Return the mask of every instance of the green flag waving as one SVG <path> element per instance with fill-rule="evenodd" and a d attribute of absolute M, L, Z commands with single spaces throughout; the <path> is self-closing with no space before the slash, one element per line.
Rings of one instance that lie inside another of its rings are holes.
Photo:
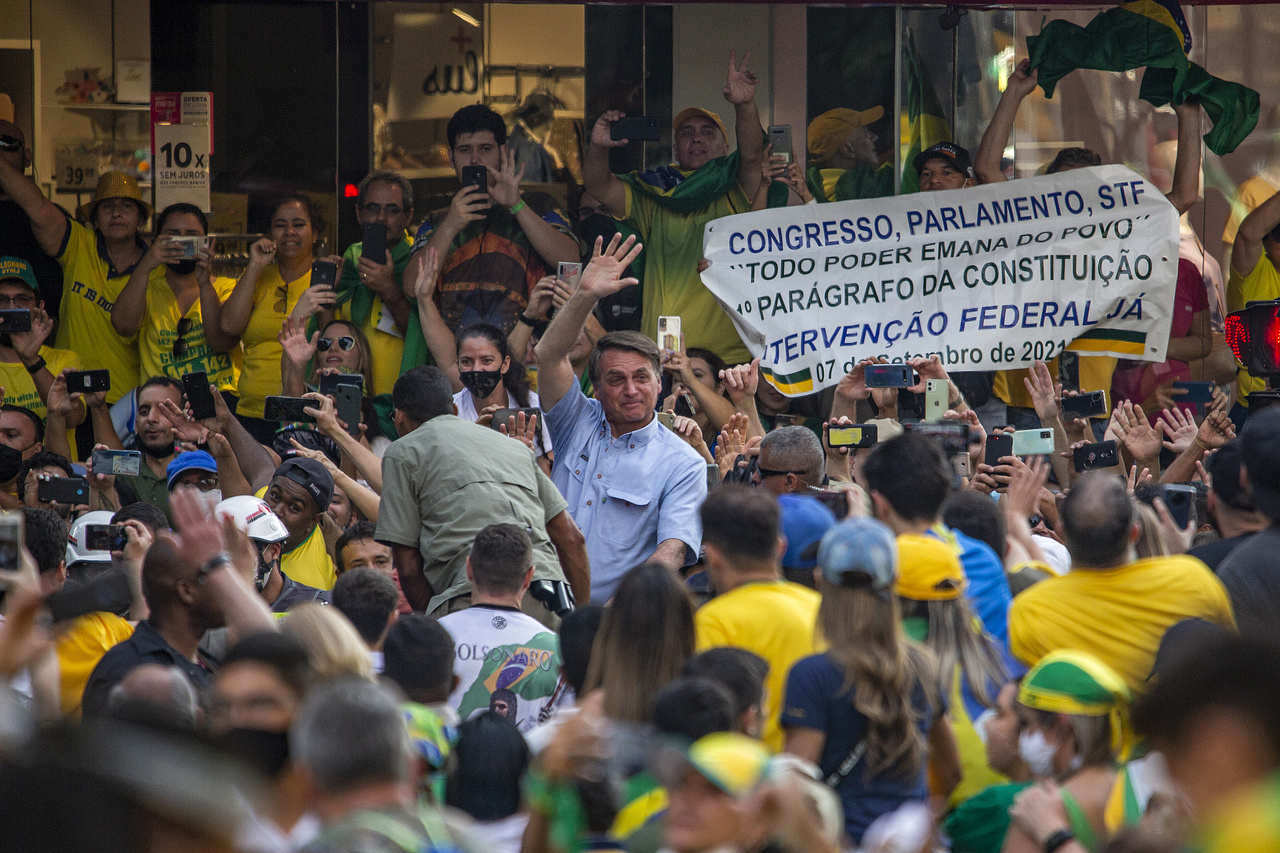
<path fill-rule="evenodd" d="M 908 125 L 903 134 L 908 140 L 908 149 L 904 158 L 900 192 L 904 194 L 917 192 L 919 188 L 918 176 L 912 164 L 918 154 L 935 144 L 952 140 L 951 130 L 946 120 L 941 103 L 925 66 L 915 47 L 913 35 L 908 30 L 904 51 L 907 79 L 906 104 L 906 118 Z"/>

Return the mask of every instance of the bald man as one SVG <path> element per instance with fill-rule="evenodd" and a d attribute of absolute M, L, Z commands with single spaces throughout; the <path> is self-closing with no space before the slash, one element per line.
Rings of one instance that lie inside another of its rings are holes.
<path fill-rule="evenodd" d="M 11 256 L 22 258 L 33 266 L 47 312 L 56 319 L 61 301 L 63 274 L 58 262 L 42 250 L 33 232 L 30 220 L 18 204 L 0 188 L 0 257 Z M 0 157 L 21 173 L 31 164 L 31 152 L 26 143 L 25 134 L 15 123 L 0 119 Z"/>

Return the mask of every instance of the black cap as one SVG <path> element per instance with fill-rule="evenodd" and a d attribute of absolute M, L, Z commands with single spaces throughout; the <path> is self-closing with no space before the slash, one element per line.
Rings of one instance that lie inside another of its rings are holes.
<path fill-rule="evenodd" d="M 1280 520 L 1280 407 L 1272 407 L 1250 415 L 1240 436 L 1241 463 L 1246 470 L 1250 489 L 1255 506 L 1271 520 Z"/>
<path fill-rule="evenodd" d="M 1210 456 L 1206 463 L 1206 468 L 1211 478 L 1213 491 L 1219 499 L 1229 506 L 1242 511 L 1254 511 L 1256 507 L 1247 489 L 1241 485 L 1240 479 L 1241 462 L 1241 449 L 1239 440 L 1232 440 Z"/>
<path fill-rule="evenodd" d="M 919 175 L 927 161 L 934 159 L 943 159 L 949 162 L 960 172 L 970 177 L 974 177 L 970 153 L 966 149 L 952 142 L 941 142 L 929 147 L 916 156 L 911 163 Z"/>
<path fill-rule="evenodd" d="M 275 472 L 275 476 L 287 478 L 301 486 L 310 494 L 320 513 L 327 510 L 332 500 L 335 487 L 333 477 L 321 462 L 307 457 L 295 457 L 285 461 Z"/>

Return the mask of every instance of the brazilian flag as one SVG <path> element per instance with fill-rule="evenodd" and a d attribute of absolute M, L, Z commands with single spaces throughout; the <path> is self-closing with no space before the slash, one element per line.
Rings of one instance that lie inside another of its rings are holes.
<path fill-rule="evenodd" d="M 903 160 L 903 170 L 901 182 L 901 194 L 919 192 L 918 176 L 912 163 L 916 155 L 935 144 L 952 140 L 951 130 L 945 118 L 942 106 L 931 79 L 915 47 L 913 35 L 908 31 L 904 48 L 907 78 L 906 105 L 906 116 L 907 126 L 903 132 L 903 137 L 908 139 L 908 149 Z"/>
<path fill-rule="evenodd" d="M 1179 5 L 1173 0 L 1130 0 L 1099 14 L 1084 28 L 1061 19 L 1047 22 L 1039 35 L 1027 37 L 1029 57 L 1046 97 L 1052 97 L 1056 82 L 1077 68 L 1117 72 L 1146 67 L 1139 97 L 1155 105 L 1180 104 L 1193 99 L 1201 103 L 1214 126 L 1204 139 L 1209 149 L 1220 156 L 1234 150 L 1256 126 L 1260 111 L 1258 92 L 1242 85 L 1214 77 L 1186 58 L 1192 40 Z"/>

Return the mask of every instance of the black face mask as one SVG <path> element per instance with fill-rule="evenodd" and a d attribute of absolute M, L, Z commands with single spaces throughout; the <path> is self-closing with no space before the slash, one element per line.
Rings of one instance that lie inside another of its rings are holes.
<path fill-rule="evenodd" d="M 462 383 L 477 400 L 483 400 L 493 393 L 502 381 L 502 373 L 498 371 L 461 371 L 459 375 Z"/>
<path fill-rule="evenodd" d="M 605 246 L 617 232 L 615 222 L 609 215 L 602 213 L 595 213 L 583 218 L 579 223 L 578 230 L 580 236 L 589 249 L 594 246 L 594 242 L 597 237 L 602 237 Z"/>
<path fill-rule="evenodd" d="M 197 261 L 194 259 L 185 259 L 174 262 L 171 262 L 166 265 L 177 275 L 187 275 L 193 272 L 197 266 Z"/>
<path fill-rule="evenodd" d="M 223 741 L 230 750 L 270 778 L 274 778 L 284 767 L 289 757 L 288 731 L 276 732 L 244 728 L 236 728 L 228 731 L 223 735 Z"/>
<path fill-rule="evenodd" d="M 22 452 L 0 443 L 0 483 L 7 483 L 13 481 L 18 475 L 22 462 Z"/>

